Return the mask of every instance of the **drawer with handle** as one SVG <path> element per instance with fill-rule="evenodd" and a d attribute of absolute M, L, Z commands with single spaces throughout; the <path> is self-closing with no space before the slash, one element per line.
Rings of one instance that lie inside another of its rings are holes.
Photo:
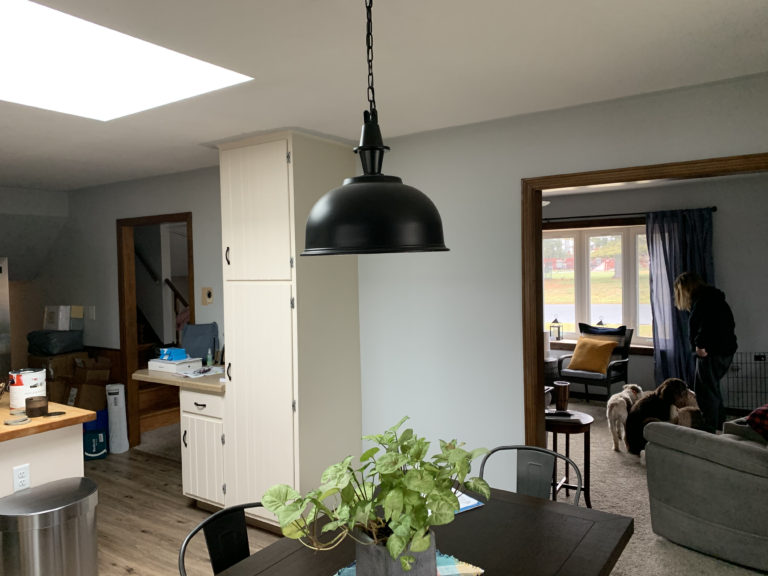
<path fill-rule="evenodd" d="M 183 390 L 180 390 L 180 405 L 182 412 L 185 412 L 217 418 L 222 418 L 224 410 L 224 400 L 223 396 Z"/>

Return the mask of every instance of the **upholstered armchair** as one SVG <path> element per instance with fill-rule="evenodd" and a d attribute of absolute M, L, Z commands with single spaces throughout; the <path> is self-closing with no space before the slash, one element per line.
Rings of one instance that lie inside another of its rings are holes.
<path fill-rule="evenodd" d="M 586 401 L 589 401 L 589 386 L 599 386 L 605 388 L 607 397 L 610 396 L 612 383 L 628 383 L 628 370 L 630 346 L 634 330 L 623 326 L 616 328 L 608 328 L 579 323 L 580 337 L 572 354 L 561 356 L 558 360 L 558 379 L 584 385 Z"/>

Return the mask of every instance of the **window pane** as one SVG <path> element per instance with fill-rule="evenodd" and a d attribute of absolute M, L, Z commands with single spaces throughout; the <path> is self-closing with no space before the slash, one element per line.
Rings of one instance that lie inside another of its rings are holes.
<path fill-rule="evenodd" d="M 638 234 L 637 239 L 637 274 L 638 284 L 637 288 L 638 300 L 638 336 L 646 338 L 652 338 L 652 315 L 650 301 L 650 283 L 649 256 L 647 244 L 647 239 L 645 234 Z"/>
<path fill-rule="evenodd" d="M 622 325 L 623 316 L 622 307 L 622 239 L 621 235 L 605 235 L 603 236 L 590 236 L 589 241 L 589 257 L 590 307 L 590 323 L 595 324 L 603 324 L 609 326 L 617 326 Z"/>
<path fill-rule="evenodd" d="M 563 237 L 559 238 L 547 238 L 543 239 L 542 253 L 543 259 L 544 326 L 548 331 L 551 322 L 556 318 L 562 323 L 564 332 L 575 332 L 575 290 L 574 267 L 574 239 L 570 237 Z"/>

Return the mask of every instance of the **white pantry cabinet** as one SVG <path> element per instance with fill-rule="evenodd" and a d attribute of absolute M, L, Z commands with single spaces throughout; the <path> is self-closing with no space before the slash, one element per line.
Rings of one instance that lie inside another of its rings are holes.
<path fill-rule="evenodd" d="M 265 490 L 274 483 L 286 483 L 303 492 L 318 486 L 323 469 L 346 456 L 359 453 L 361 446 L 361 403 L 357 277 L 357 256 L 302 257 L 306 218 L 316 199 L 355 173 L 355 158 L 351 146 L 296 132 L 284 132 L 221 146 L 222 250 L 224 274 L 224 334 L 227 383 L 224 399 L 224 477 L 227 505 L 261 499 Z M 248 513 L 272 523 L 272 517 L 261 508 Z"/>
<path fill-rule="evenodd" d="M 223 423 L 223 397 L 212 394 L 193 392 L 180 389 L 182 469 L 182 479 L 183 493 L 187 496 L 219 505 L 224 504 Z"/>

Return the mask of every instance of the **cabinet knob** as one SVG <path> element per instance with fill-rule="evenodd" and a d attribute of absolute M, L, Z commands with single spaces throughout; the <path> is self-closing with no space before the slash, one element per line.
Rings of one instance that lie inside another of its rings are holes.
<path fill-rule="evenodd" d="M 227 247 L 225 253 L 225 258 L 228 265 L 230 265 L 231 264 L 229 256 L 230 252 L 230 248 L 228 247 Z"/>
<path fill-rule="evenodd" d="M 188 446 L 187 441 L 187 430 L 184 430 L 183 437 L 182 439 L 184 447 L 186 447 Z"/>
<path fill-rule="evenodd" d="M 207 404 L 203 403 L 194 402 L 195 407 L 199 409 L 205 409 L 207 406 Z"/>
<path fill-rule="evenodd" d="M 230 382 L 231 380 L 231 363 L 228 363 L 227 368 L 227 377 Z"/>

